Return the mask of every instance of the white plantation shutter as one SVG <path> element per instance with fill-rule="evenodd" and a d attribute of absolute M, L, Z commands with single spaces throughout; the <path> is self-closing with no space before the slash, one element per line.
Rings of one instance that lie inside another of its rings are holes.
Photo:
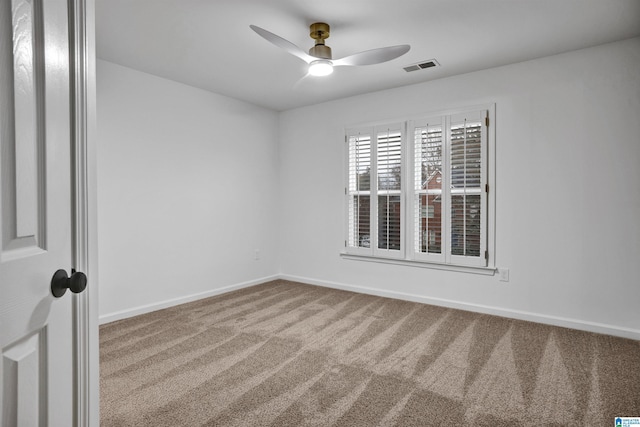
<path fill-rule="evenodd" d="M 485 251 L 486 251 L 486 158 L 486 111 L 452 116 L 449 121 L 448 130 L 449 150 L 449 181 L 448 185 L 449 195 L 449 226 L 451 262 L 458 264 L 473 265 L 486 265 Z"/>
<path fill-rule="evenodd" d="M 424 121 L 418 122 L 413 125 L 414 150 L 413 168 L 413 244 L 414 258 L 440 262 L 444 262 L 444 252 L 447 239 L 443 239 L 444 226 L 443 221 L 443 155 L 444 137 L 443 132 L 444 124 L 442 118 L 437 117 Z"/>
<path fill-rule="evenodd" d="M 488 152 L 494 153 L 495 146 L 493 127 L 489 138 L 489 115 L 493 107 L 485 109 L 438 116 L 412 121 L 348 130 L 346 134 L 348 181 L 345 191 L 347 211 L 347 233 L 345 244 L 347 253 L 471 267 L 486 267 L 491 259 L 488 246 L 496 244 L 493 235 L 493 209 L 489 210 L 489 199 L 494 206 L 495 198 L 489 196 L 488 182 L 495 179 L 495 171 L 488 168 Z"/>
<path fill-rule="evenodd" d="M 383 253 L 387 256 L 397 256 L 402 254 L 403 230 L 401 218 L 403 214 L 402 189 L 402 150 L 403 136 L 401 124 L 376 128 L 376 138 L 377 212 L 377 238 L 376 253 Z"/>
<path fill-rule="evenodd" d="M 487 169 L 486 160 L 488 143 L 487 136 L 487 110 L 447 116 L 443 116 L 410 122 L 409 129 L 412 135 L 412 193 L 411 197 L 412 209 L 411 221 L 412 259 L 459 265 L 486 266 L 487 236 Z"/>
<path fill-rule="evenodd" d="M 372 138 L 372 132 L 365 130 L 353 130 L 347 135 L 348 153 L 348 184 L 346 193 L 348 210 L 348 226 L 347 249 L 356 252 L 352 249 L 364 249 L 360 252 L 371 253 L 371 198 Z"/>

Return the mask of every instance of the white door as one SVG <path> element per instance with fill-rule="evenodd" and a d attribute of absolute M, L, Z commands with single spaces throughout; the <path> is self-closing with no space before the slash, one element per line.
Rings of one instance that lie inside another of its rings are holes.
<path fill-rule="evenodd" d="M 78 297 L 69 291 L 62 298 L 55 298 L 50 291 L 50 283 L 55 271 L 62 268 L 68 271 L 72 265 L 71 131 L 70 94 L 69 13 L 67 0 L 0 0 L 0 245 L 0 422 L 2 427 L 52 426 L 69 427 L 74 425 L 74 349 L 72 313 L 72 299 Z"/>

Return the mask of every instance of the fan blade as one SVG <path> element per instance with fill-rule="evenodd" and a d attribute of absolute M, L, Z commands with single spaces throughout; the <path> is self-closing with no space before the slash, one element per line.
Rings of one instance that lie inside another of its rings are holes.
<path fill-rule="evenodd" d="M 410 50 L 410 45 L 398 45 L 396 46 L 392 46 L 374 49 L 365 51 L 332 61 L 334 66 L 354 66 L 371 65 L 386 62 L 402 56 Z"/>
<path fill-rule="evenodd" d="M 308 63 L 316 59 L 317 59 L 308 54 L 294 44 L 283 38 L 266 30 L 254 25 L 250 25 L 250 28 L 263 38 L 280 48 L 281 48 Z"/>

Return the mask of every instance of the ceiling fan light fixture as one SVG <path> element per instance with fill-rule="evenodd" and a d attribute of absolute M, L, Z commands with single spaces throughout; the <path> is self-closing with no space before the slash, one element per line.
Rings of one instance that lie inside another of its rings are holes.
<path fill-rule="evenodd" d="M 308 71 L 310 75 L 315 76 L 325 76 L 330 75 L 333 71 L 333 65 L 331 61 L 326 59 L 318 59 L 320 60 L 315 60 L 310 63 Z"/>
<path fill-rule="evenodd" d="M 367 50 L 334 60 L 331 53 L 331 48 L 324 43 L 325 39 L 329 37 L 329 32 L 330 28 L 328 24 L 319 22 L 310 25 L 310 35 L 316 42 L 314 46 L 307 53 L 291 42 L 277 35 L 255 25 L 250 25 L 251 29 L 264 39 L 309 64 L 308 71 L 308 75 L 317 76 L 325 76 L 330 75 L 333 71 L 333 67 L 340 66 L 359 66 L 379 64 L 385 62 L 395 59 L 407 53 L 410 49 L 410 45 L 399 45 Z"/>

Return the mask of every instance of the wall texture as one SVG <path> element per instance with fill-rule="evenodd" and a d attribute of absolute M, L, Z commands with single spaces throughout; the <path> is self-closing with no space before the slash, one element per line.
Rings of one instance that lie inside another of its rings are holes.
<path fill-rule="evenodd" d="M 634 337 L 640 340 L 640 119 L 640 38 L 629 40 L 512 65 L 288 111 L 280 114 L 280 271 L 286 277 L 324 285 L 346 288 Z M 510 268 L 510 283 L 500 282 L 499 277 L 341 259 L 344 237 L 344 188 L 343 130 L 345 126 L 487 103 L 496 103 L 496 266 Z"/>
<path fill-rule="evenodd" d="M 100 315 L 104 322 L 200 296 L 205 296 L 233 286 L 262 281 L 277 273 L 277 204 L 277 152 L 278 116 L 275 112 L 232 99 L 146 74 L 103 61 L 98 61 L 97 77 L 98 143 L 98 181 L 100 292 Z M 260 251 L 260 260 L 254 260 L 256 248 Z"/>

